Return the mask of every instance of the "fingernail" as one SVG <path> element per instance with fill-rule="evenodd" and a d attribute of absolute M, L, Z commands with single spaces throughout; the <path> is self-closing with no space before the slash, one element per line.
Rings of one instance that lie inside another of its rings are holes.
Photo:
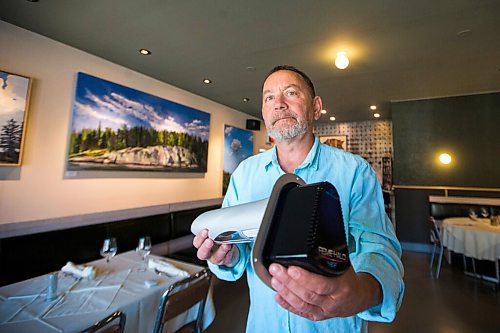
<path fill-rule="evenodd" d="M 271 274 L 275 274 L 278 273 L 278 267 L 276 265 L 272 264 L 271 266 L 270 264 L 269 270 Z"/>

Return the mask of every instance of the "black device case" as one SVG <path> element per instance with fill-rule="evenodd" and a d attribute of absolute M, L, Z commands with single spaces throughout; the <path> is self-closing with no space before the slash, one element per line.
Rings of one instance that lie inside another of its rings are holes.
<path fill-rule="evenodd" d="M 336 276 L 342 274 L 350 265 L 341 205 L 338 193 L 334 186 L 328 182 L 323 182 L 312 184 L 306 184 L 296 175 L 286 174 L 276 182 L 254 245 L 252 262 L 257 274 L 264 282 L 270 286 L 269 265 L 274 262 L 287 266 L 298 266 L 315 273 L 327 276 Z"/>

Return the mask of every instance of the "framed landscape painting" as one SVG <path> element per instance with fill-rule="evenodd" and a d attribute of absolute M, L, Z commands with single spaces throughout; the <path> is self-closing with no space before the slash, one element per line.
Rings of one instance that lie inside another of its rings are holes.
<path fill-rule="evenodd" d="M 226 193 L 229 183 L 231 175 L 239 164 L 242 161 L 248 157 L 253 155 L 253 132 L 228 125 L 225 125 L 224 130 L 224 145 L 223 168 L 223 195 Z"/>
<path fill-rule="evenodd" d="M 77 78 L 67 164 L 67 170 L 116 170 L 205 173 L 207 169 L 207 163 L 210 114 L 205 112 L 80 72 Z"/>
<path fill-rule="evenodd" d="M 320 136 L 319 138 L 320 142 L 330 146 L 333 147 L 342 149 L 346 151 L 347 151 L 347 136 L 345 135 L 330 135 L 328 136 Z"/>
<path fill-rule="evenodd" d="M 0 166 L 17 166 L 21 165 L 22 155 L 25 138 L 25 133 L 31 85 L 31 78 L 16 74 L 0 70 Z"/>

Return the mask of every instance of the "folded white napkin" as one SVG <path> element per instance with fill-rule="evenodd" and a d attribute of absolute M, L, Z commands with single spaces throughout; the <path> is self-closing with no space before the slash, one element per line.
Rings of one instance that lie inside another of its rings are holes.
<path fill-rule="evenodd" d="M 191 274 L 183 270 L 178 268 L 165 260 L 164 260 L 157 258 L 149 258 L 148 264 L 148 268 L 151 269 L 155 269 L 168 275 L 175 276 L 187 277 Z"/>
<path fill-rule="evenodd" d="M 70 261 L 65 264 L 60 271 L 71 274 L 76 277 L 94 279 L 96 272 L 95 267 L 82 265 L 76 265 Z"/>

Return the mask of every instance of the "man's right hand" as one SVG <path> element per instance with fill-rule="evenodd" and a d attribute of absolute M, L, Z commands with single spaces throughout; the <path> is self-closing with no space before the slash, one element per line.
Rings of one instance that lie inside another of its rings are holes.
<path fill-rule="evenodd" d="M 212 239 L 208 238 L 208 229 L 203 229 L 194 237 L 193 244 L 198 250 L 197 253 L 197 257 L 201 260 L 207 260 L 212 263 L 216 265 L 222 265 L 228 267 L 233 267 L 237 262 L 239 258 L 239 251 L 237 247 L 233 245 L 228 244 L 216 245 Z"/>

